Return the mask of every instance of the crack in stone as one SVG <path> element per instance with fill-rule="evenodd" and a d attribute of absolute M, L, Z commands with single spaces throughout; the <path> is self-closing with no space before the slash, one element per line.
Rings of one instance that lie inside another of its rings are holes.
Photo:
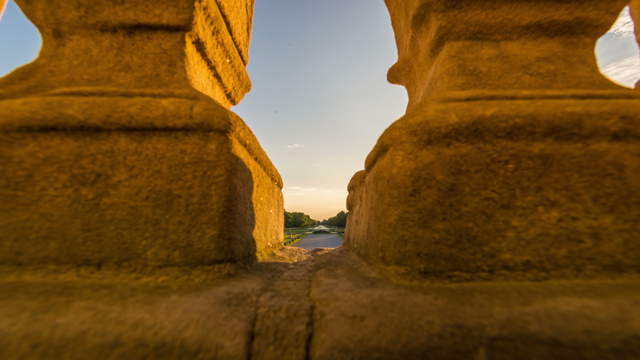
<path fill-rule="evenodd" d="M 246 346 L 246 360 L 252 360 L 254 356 L 253 353 L 253 349 L 255 338 L 256 327 L 258 315 L 258 310 L 260 303 L 260 296 L 258 296 L 255 306 L 255 310 L 251 319 L 250 326 Z"/>
<path fill-rule="evenodd" d="M 267 282 L 257 302 L 255 319 L 250 335 L 251 348 L 248 352 L 248 359 L 262 359 L 295 360 L 310 359 L 310 352 L 314 329 L 314 312 L 315 306 L 311 299 L 311 288 L 314 269 L 313 258 L 296 264 L 272 277 L 273 280 Z"/>
<path fill-rule="evenodd" d="M 221 17 L 229 34 L 240 58 L 245 66 L 248 65 L 248 60 L 245 56 L 239 43 L 239 41 L 235 35 L 231 22 L 224 7 L 219 0 L 214 1 L 217 7 Z M 250 20 L 247 24 L 251 24 Z"/>
<path fill-rule="evenodd" d="M 210 73 L 221 87 L 225 96 L 230 103 L 236 105 L 240 100 L 235 96 L 233 92 L 226 84 L 222 76 L 219 72 L 218 69 L 212 61 L 207 54 L 206 47 L 202 39 L 194 35 L 191 41 L 196 51 L 196 52 L 205 63 Z"/>
<path fill-rule="evenodd" d="M 311 303 L 309 310 L 309 315 L 307 323 L 307 332 L 308 332 L 306 341 L 305 346 L 305 360 L 311 360 L 312 357 L 311 354 L 312 347 L 314 335 L 315 319 L 315 307 L 316 307 L 311 298 L 310 291 L 309 294 L 309 300 Z"/>

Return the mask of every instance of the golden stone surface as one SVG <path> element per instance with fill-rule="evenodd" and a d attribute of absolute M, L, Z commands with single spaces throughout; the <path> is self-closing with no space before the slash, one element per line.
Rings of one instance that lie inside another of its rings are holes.
<path fill-rule="evenodd" d="M 630 5 L 630 13 L 633 20 L 635 24 L 635 29 L 636 39 L 638 43 L 638 44 L 640 48 L 640 22 L 639 24 L 640 18 L 640 0 L 631 0 Z M 636 84 L 636 89 L 640 89 L 640 79 Z"/>
<path fill-rule="evenodd" d="M 391 80 L 406 87 L 410 98 L 407 114 L 386 130 L 367 159 L 365 171 L 356 175 L 350 185 L 349 205 L 350 213 L 345 245 L 371 261 L 400 271 L 418 273 L 428 278 L 453 279 L 593 278 L 603 274 L 638 273 L 640 204 L 634 194 L 640 191 L 640 147 L 637 139 L 640 126 L 640 98 L 635 91 L 620 88 L 604 78 L 598 70 L 593 52 L 597 39 L 607 31 L 627 2 L 623 1 L 570 1 L 541 3 L 536 1 L 475 1 L 387 0 L 398 44 L 399 61 L 388 73 Z"/>
<path fill-rule="evenodd" d="M 0 21 L 1 19 L 3 14 L 7 3 L 7 0 L 0 0 Z"/>
<path fill-rule="evenodd" d="M 57 0 L 16 0 L 44 36 L 41 57 L 0 80 L 0 336 L 0 359 L 343 359 L 640 359 L 640 237 L 640 104 L 637 92 L 618 88 L 598 73 L 592 53 L 596 40 L 614 20 L 626 1 L 576 0 L 387 0 L 398 44 L 399 61 L 389 73 L 389 80 L 406 86 L 410 100 L 407 114 L 385 132 L 349 186 L 349 219 L 345 247 L 332 252 L 283 248 L 282 180 L 246 124 L 228 109 L 251 88 L 246 70 L 253 12 L 253 0 Z"/>
<path fill-rule="evenodd" d="M 0 262 L 15 264 L 116 264 L 135 267 L 194 266 L 228 262 L 252 262 L 281 246 L 283 220 L 282 179 L 245 123 L 226 108 L 238 102 L 251 86 L 246 71 L 253 1 L 92 1 L 38 1 L 22 0 L 17 2 L 43 35 L 43 47 L 39 58 L 0 80 L 0 160 L 4 170 L 1 175 Z"/>

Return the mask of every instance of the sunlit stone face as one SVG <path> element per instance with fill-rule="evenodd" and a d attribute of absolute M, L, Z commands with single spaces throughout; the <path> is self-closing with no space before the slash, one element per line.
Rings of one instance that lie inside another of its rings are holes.
<path fill-rule="evenodd" d="M 636 25 L 635 26 L 635 30 L 636 36 L 639 44 L 640 46 L 640 0 L 632 0 L 630 4 L 630 10 L 631 16 L 633 19 Z"/>
<path fill-rule="evenodd" d="M 640 48 L 640 0 L 632 0 L 630 3 L 630 13 L 633 20 L 635 24 L 635 29 L 636 39 L 638 43 L 638 44 Z M 640 81 L 639 79 L 635 86 L 636 89 L 640 89 Z"/>
<path fill-rule="evenodd" d="M 0 20 L 2 17 L 3 13 L 6 6 L 7 0 L 0 0 Z"/>

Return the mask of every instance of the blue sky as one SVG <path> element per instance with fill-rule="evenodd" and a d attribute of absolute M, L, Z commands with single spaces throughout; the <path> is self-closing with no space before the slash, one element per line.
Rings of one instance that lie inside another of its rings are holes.
<path fill-rule="evenodd" d="M 395 62 L 396 52 L 390 21 L 383 0 L 257 0 L 249 70 L 253 83 L 253 90 L 234 111 L 241 115 L 259 139 L 285 180 L 285 207 L 291 211 L 304 211 L 319 219 L 326 218 L 345 208 L 346 188 L 351 176 L 363 167 L 364 159 L 383 130 L 404 113 L 407 99 L 404 89 L 387 83 L 386 71 Z M 633 26 L 626 11 L 611 31 L 599 41 L 596 51 L 603 72 L 622 85 L 631 86 L 640 76 L 640 60 L 633 36 Z M 0 76 L 36 57 L 40 47 L 40 35 L 11 0 L 0 24 Z"/>

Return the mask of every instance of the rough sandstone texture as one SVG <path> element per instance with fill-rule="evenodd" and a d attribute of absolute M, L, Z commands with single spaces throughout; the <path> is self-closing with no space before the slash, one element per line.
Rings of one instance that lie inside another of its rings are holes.
<path fill-rule="evenodd" d="M 271 360 L 336 359 L 490 359 L 635 360 L 640 358 L 639 322 L 640 280 L 634 279 L 530 282 L 462 283 L 395 283 L 344 249 L 326 254 L 318 253 L 311 258 L 294 264 L 272 262 L 259 265 L 251 270 L 231 272 L 225 277 L 211 276 L 221 271 L 209 268 L 139 276 L 77 268 L 65 273 L 37 269 L 7 274 L 0 267 L 0 292 L 10 295 L 0 297 L 0 357 L 4 359 L 83 359 L 87 354 L 100 359 L 267 359 Z"/>
<path fill-rule="evenodd" d="M 41 58 L 0 81 L 0 329 L 0 359 L 122 359 L 566 359 L 640 359 L 640 283 L 638 275 L 638 98 L 603 81 L 586 49 L 614 18 L 622 3 L 598 1 L 389 1 L 402 59 L 389 76 L 408 87 L 411 99 L 409 113 L 387 131 L 350 185 L 348 247 L 331 252 L 278 247 L 282 236 L 281 179 L 249 130 L 227 107 L 238 101 L 250 86 L 245 71 L 252 1 L 56 1 L 23 0 L 18 2 L 40 28 L 46 41 Z M 247 266 L 256 256 L 264 261 Z M 567 58 L 553 60 L 554 51 Z"/>
<path fill-rule="evenodd" d="M 636 38 L 639 45 L 640 45 L 640 23 L 638 23 L 640 14 L 640 0 L 631 0 L 630 4 L 629 4 L 631 16 L 635 24 L 635 28 Z"/>
<path fill-rule="evenodd" d="M 0 21 L 2 18 L 2 16 L 6 6 L 7 2 L 7 0 L 0 0 Z"/>
<path fill-rule="evenodd" d="M 251 262 L 280 246 L 283 224 L 282 179 L 244 122 L 226 108 L 238 102 L 251 86 L 246 72 L 253 1 L 94 1 L 59 1 L 49 2 L 23 0 L 18 3 L 43 34 L 43 47 L 39 58 L 0 80 L 0 205 L 0 264 L 116 264 L 138 266 L 204 265 L 225 262 Z"/>
<path fill-rule="evenodd" d="M 390 81 L 406 86 L 409 94 L 408 113 L 385 132 L 366 161 L 366 169 L 351 180 L 348 206 L 351 211 L 346 237 L 347 246 L 370 261 L 404 272 L 415 272 L 431 278 L 489 279 L 502 278 L 568 278 L 640 272 L 640 222 L 640 145 L 640 99 L 635 92 L 617 87 L 600 75 L 592 52 L 597 39 L 610 28 L 626 1 L 565 1 L 561 2 L 515 1 L 413 1 L 387 0 L 398 44 L 399 60 L 389 72 Z"/>
<path fill-rule="evenodd" d="M 635 25 L 636 41 L 637 39 L 637 41 L 640 48 L 640 0 L 632 0 L 629 5 L 630 9 L 630 13 Z M 640 79 L 636 84 L 636 89 L 640 89 Z"/>
<path fill-rule="evenodd" d="M 45 93 L 62 94 L 132 95 L 138 92 L 152 96 L 193 96 L 192 86 L 226 107 L 237 104 L 250 89 L 251 85 L 246 69 L 253 9 L 253 0 L 232 1 L 228 0 L 161 0 L 152 2 L 138 1 L 117 2 L 102 0 L 89 2 L 77 1 L 55 1 L 45 4 L 36 0 L 18 0 L 18 4 L 43 35 L 43 45 L 39 58 L 32 63 L 17 70 L 0 81 L 0 96 L 5 99 Z"/>

